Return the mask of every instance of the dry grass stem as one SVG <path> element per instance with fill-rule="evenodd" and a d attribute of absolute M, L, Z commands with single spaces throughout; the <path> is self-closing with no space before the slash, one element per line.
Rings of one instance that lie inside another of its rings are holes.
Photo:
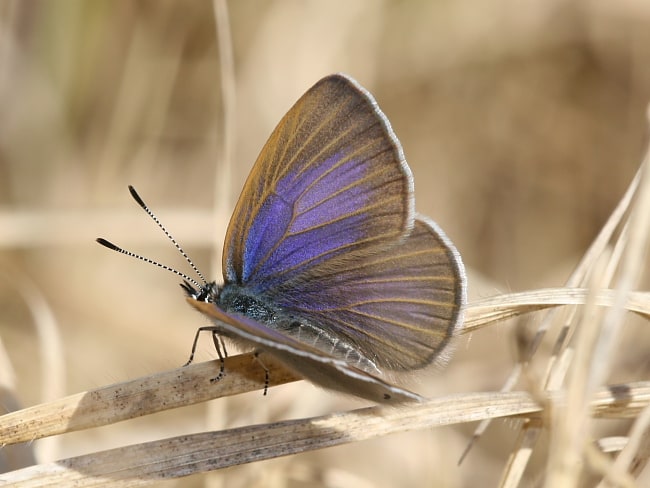
<path fill-rule="evenodd" d="M 47 436 L 105 425 L 153 413 L 248 391 L 264 389 L 265 383 L 265 372 L 252 353 L 226 358 L 225 363 L 227 374 L 214 384 L 210 379 L 216 377 L 220 369 L 219 361 L 214 361 L 199 363 L 74 395 L 48 403 L 27 408 L 0 417 L 0 441 L 1 445 L 30 441 Z M 264 365 L 269 370 L 269 387 L 299 379 L 271 358 L 265 358 Z"/>
<path fill-rule="evenodd" d="M 360 441 L 399 432 L 474 421 L 490 418 L 530 416 L 541 412 L 541 407 L 525 392 L 494 393 L 494 392 L 455 395 L 398 407 L 372 407 L 314 418 L 287 421 L 165 439 L 82 456 L 25 469 L 4 475 L 0 479 L 15 487 L 56 486 L 73 483 L 77 486 L 133 486 L 151 484 L 161 479 L 168 479 L 347 443 Z M 592 404 L 593 414 L 599 417 L 617 418 L 634 416 L 650 404 L 650 382 L 637 384 L 619 385 L 601 390 Z"/>

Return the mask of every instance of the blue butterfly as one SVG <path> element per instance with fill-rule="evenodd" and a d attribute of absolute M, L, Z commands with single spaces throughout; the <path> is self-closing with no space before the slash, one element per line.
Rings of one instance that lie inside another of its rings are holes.
<path fill-rule="evenodd" d="M 385 404 L 421 400 L 420 396 L 387 381 L 391 374 L 418 370 L 438 360 L 461 325 L 466 295 L 466 277 L 459 253 L 437 224 L 414 212 L 413 179 L 399 142 L 373 97 L 352 78 L 337 73 L 319 81 L 299 99 L 279 123 L 264 146 L 246 182 L 228 226 L 223 253 L 223 285 L 186 279 L 182 285 L 190 304 L 212 319 L 213 325 L 199 329 L 212 331 L 219 351 L 216 335 L 227 337 L 245 348 L 272 355 L 293 371 L 319 386 Z M 101 238 L 98 242 L 119 252 L 126 252 Z M 132 196 L 152 215 L 132 188 Z"/>

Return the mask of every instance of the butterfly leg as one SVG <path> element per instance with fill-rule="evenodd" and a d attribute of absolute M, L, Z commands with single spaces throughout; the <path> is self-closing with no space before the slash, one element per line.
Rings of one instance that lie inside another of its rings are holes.
<path fill-rule="evenodd" d="M 202 332 L 207 331 L 211 332 L 213 337 L 213 341 L 219 358 L 223 363 L 224 359 L 224 355 L 227 357 L 225 346 L 223 342 L 218 333 L 219 329 L 213 326 L 205 326 L 197 329 L 192 345 L 190 356 L 187 362 L 183 366 L 183 367 L 187 366 L 193 362 L 196 351 L 197 346 L 199 337 Z M 222 347 L 219 344 L 218 340 L 221 340 Z M 222 352 L 222 348 L 223 346 L 223 354 Z"/>
<path fill-rule="evenodd" d="M 227 352 L 225 344 L 223 337 L 219 335 L 216 329 L 211 329 L 213 342 L 219 358 L 220 362 L 220 370 L 217 376 L 209 380 L 212 383 L 219 381 L 225 374 L 225 357 L 227 357 Z"/>
<path fill-rule="evenodd" d="M 260 358 L 260 352 L 255 350 L 254 355 L 255 361 L 264 369 L 265 375 L 264 386 L 263 395 L 265 396 L 267 395 L 270 381 L 269 371 L 268 369 Z"/>

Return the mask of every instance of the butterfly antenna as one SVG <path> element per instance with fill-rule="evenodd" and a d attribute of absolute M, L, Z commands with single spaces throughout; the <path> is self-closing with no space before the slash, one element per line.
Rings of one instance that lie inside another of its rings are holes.
<path fill-rule="evenodd" d="M 171 272 L 193 284 L 200 289 L 201 285 L 195 280 L 183 273 L 173 268 L 153 260 L 124 249 L 103 238 L 97 238 L 96 241 L 101 245 L 109 249 L 154 265 L 163 269 Z"/>
<path fill-rule="evenodd" d="M 132 197 L 140 206 L 154 221 L 169 239 L 195 272 L 206 285 L 207 281 L 186 253 L 162 224 L 156 216 L 148 207 L 136 191 L 133 186 L 129 185 L 128 188 Z M 172 271 L 191 282 L 200 287 L 196 281 L 188 278 L 186 275 L 163 265 L 121 249 L 102 239 L 102 240 L 111 245 L 109 246 L 101 242 L 99 243 L 109 248 L 151 263 Z"/>

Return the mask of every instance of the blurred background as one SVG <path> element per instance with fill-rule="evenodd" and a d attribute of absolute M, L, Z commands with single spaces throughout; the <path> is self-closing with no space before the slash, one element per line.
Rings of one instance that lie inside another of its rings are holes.
<path fill-rule="evenodd" d="M 167 240 L 127 193 L 132 183 L 208 278 L 220 278 L 220 247 L 232 207 L 257 154 L 276 123 L 301 94 L 325 74 L 347 72 L 373 93 L 401 141 L 415 179 L 416 209 L 438 221 L 458 247 L 468 268 L 470 298 L 546 286 L 560 286 L 607 218 L 637 170 L 647 143 L 646 107 L 650 96 L 650 5 L 641 1 L 569 0 L 403 1 L 229 1 L 229 17 L 216 17 L 212 1 L 0 0 L 0 338 L 7 352 L 0 365 L 1 382 L 24 406 L 182 365 L 186 361 L 195 329 L 205 321 L 186 305 L 175 276 L 99 247 L 93 240 L 99 236 L 186 272 L 187 267 Z M 496 484 L 516 432 L 510 424 L 495 424 L 461 466 L 456 465 L 473 425 L 407 434 L 223 471 L 212 478 L 233 486 L 465 486 Z M 267 398 L 256 392 L 211 406 L 201 405 L 38 443 L 40 461 L 190 432 L 324 413 L 361 404 L 301 383 L 272 389 Z M 427 395 L 499 389 L 514 361 L 511 330 L 505 325 L 480 332 L 461 342 L 448 368 L 419 375 L 415 389 Z M 235 78 L 224 78 L 224 45 L 216 41 L 227 26 L 231 31 Z M 235 106 L 234 118 L 224 119 L 224 93 Z M 200 345 L 200 360 L 214 357 L 210 340 Z M 165 485 L 202 486 L 203 476 Z M 223 150 L 232 132 L 232 151 Z"/>

